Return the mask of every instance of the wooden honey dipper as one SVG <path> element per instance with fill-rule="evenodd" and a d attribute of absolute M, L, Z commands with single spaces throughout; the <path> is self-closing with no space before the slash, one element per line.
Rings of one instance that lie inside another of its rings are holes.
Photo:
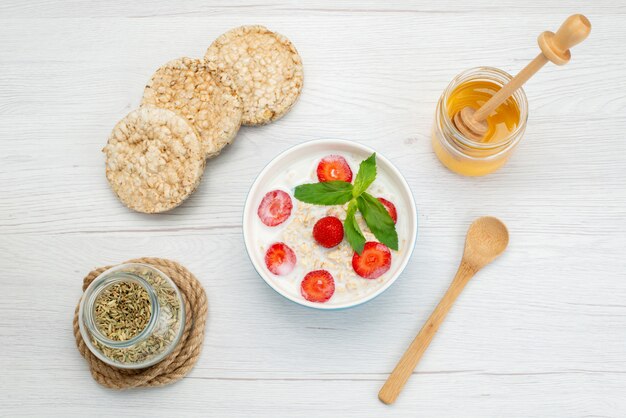
<path fill-rule="evenodd" d="M 454 124 L 461 133 L 470 139 L 480 142 L 488 130 L 488 125 L 485 119 L 501 104 L 505 101 L 549 61 L 557 65 L 565 65 L 571 58 L 570 48 L 578 44 L 588 37 L 591 30 L 591 25 L 588 19 L 581 14 L 576 14 L 567 18 L 556 33 L 546 31 L 539 35 L 538 42 L 541 52 L 533 60 L 477 110 L 470 107 L 465 107 L 453 117 Z"/>

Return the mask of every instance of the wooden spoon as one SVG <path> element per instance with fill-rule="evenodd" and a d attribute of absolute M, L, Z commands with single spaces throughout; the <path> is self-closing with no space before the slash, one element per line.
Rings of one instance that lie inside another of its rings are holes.
<path fill-rule="evenodd" d="M 465 286 L 474 275 L 478 271 L 496 258 L 506 249 L 509 239 L 507 228 L 501 221 L 493 217 L 481 217 L 474 221 L 469 228 L 466 238 L 464 253 L 456 275 L 444 296 L 402 357 L 381 389 L 378 396 L 381 401 L 386 404 L 392 404 L 396 399 L 424 353 L 452 305 Z"/>
<path fill-rule="evenodd" d="M 556 33 L 548 31 L 542 33 L 538 38 L 538 44 L 542 52 L 477 110 L 470 107 L 465 107 L 453 117 L 454 124 L 463 135 L 475 141 L 481 141 L 488 130 L 488 124 L 484 121 L 496 108 L 506 100 L 549 61 L 557 65 L 563 65 L 570 61 L 571 54 L 569 49 L 586 39 L 590 32 L 591 25 L 588 19 L 580 13 L 569 17 L 561 26 Z"/>

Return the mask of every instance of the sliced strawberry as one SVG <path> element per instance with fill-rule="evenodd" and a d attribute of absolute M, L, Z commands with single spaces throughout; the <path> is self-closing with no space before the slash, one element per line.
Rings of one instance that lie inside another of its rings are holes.
<path fill-rule="evenodd" d="M 352 261 L 352 265 L 355 272 L 360 276 L 367 279 L 374 279 L 379 277 L 390 269 L 391 263 L 391 253 L 387 246 L 381 243 L 375 242 L 367 242 L 361 255 L 355 252 Z"/>
<path fill-rule="evenodd" d="M 317 271 L 312 271 L 307 274 L 302 281 L 301 286 L 301 293 L 304 298 L 309 301 L 322 303 L 328 301 L 333 295 L 335 288 L 334 280 L 331 274 L 325 270 L 315 270 Z"/>
<path fill-rule="evenodd" d="M 344 234 L 343 224 L 337 217 L 331 216 L 327 216 L 317 221 L 313 229 L 313 236 L 319 245 L 326 248 L 331 248 L 336 246 L 343 240 Z"/>
<path fill-rule="evenodd" d="M 265 254 L 265 262 L 268 269 L 275 275 L 287 275 L 294 269 L 297 259 L 295 253 L 290 247 L 280 241 L 279 243 L 272 244 Z"/>
<path fill-rule="evenodd" d="M 397 211 L 395 205 L 391 202 L 379 196 L 378 200 L 384 205 L 395 224 L 397 221 Z"/>
<path fill-rule="evenodd" d="M 260 204 L 257 212 L 259 217 L 264 224 L 271 227 L 279 225 L 289 218 L 292 208 L 292 201 L 290 195 L 281 190 L 273 190 L 266 194 Z"/>
<path fill-rule="evenodd" d="M 351 182 L 353 174 L 351 169 L 344 157 L 337 155 L 330 155 L 323 158 L 319 163 L 317 169 L 317 175 L 320 182 L 333 181 L 340 181 Z"/>

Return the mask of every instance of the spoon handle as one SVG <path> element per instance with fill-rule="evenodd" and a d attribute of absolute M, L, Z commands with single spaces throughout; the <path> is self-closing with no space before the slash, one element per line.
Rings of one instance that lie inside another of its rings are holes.
<path fill-rule="evenodd" d="M 474 121 L 481 121 L 487 118 L 492 112 L 536 73 L 548 62 L 551 61 L 557 65 L 563 65 L 570 61 L 571 54 L 569 49 L 586 39 L 589 34 L 591 29 L 591 25 L 588 19 L 584 16 L 580 14 L 569 16 L 556 33 L 548 31 L 544 32 L 539 36 L 538 41 L 541 51 L 529 64 L 505 85 L 474 113 L 473 117 Z"/>
<path fill-rule="evenodd" d="M 396 366 L 379 392 L 378 396 L 381 401 L 386 404 L 392 404 L 397 398 L 435 334 L 458 296 L 462 291 L 469 280 L 479 270 L 474 267 L 463 260 L 460 265 L 454 279 L 443 297 L 404 354 Z"/>

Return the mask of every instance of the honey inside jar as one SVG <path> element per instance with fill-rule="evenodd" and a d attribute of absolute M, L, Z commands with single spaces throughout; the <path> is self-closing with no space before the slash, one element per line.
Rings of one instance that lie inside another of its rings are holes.
<path fill-rule="evenodd" d="M 464 107 L 470 107 L 477 110 L 491 98 L 501 87 L 492 82 L 481 80 L 476 81 L 470 81 L 462 84 L 453 91 L 447 102 L 447 110 L 448 116 L 452 119 L 456 113 L 460 112 Z M 517 128 L 520 118 L 520 111 L 518 105 L 511 96 L 504 103 L 499 106 L 487 117 L 486 121 L 489 127 L 487 132 L 481 142 L 487 143 L 492 142 L 498 142 L 510 136 L 513 131 Z"/>
<path fill-rule="evenodd" d="M 455 127 L 453 120 L 455 115 L 467 106 L 477 110 L 508 82 L 512 77 L 504 71 L 490 67 L 477 67 L 463 72 L 453 79 L 440 98 L 435 115 L 432 137 L 433 150 L 443 165 L 455 173 L 467 176 L 481 176 L 494 172 L 506 163 L 524 134 L 527 118 L 527 102 L 525 94 L 521 88 L 493 111 L 487 118 L 488 132 L 479 142 L 466 137 Z"/>

